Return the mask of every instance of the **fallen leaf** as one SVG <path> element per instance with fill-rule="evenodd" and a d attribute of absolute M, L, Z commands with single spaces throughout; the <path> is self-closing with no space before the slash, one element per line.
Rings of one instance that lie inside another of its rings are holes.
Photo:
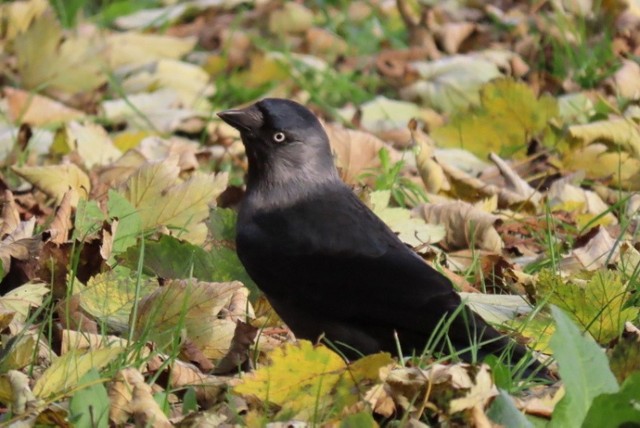
<path fill-rule="evenodd" d="M 499 221 L 498 217 L 481 210 L 468 203 L 460 201 L 456 201 L 438 204 L 423 204 L 413 210 L 428 223 L 444 225 L 446 232 L 446 237 L 443 244 L 451 250 L 464 248 L 475 247 L 495 252 L 501 253 L 504 244 L 494 226 Z"/>
<path fill-rule="evenodd" d="M 269 31 L 280 34 L 293 33 L 302 33 L 309 29 L 313 22 L 313 13 L 308 8 L 301 4 L 292 2 L 285 2 L 281 8 L 275 10 L 269 15 L 268 24 Z"/>
<path fill-rule="evenodd" d="M 37 381 L 34 386 L 33 391 L 36 397 L 45 399 L 55 394 L 63 393 L 79 386 L 79 381 L 89 370 L 94 369 L 98 370 L 107 365 L 123 351 L 123 348 L 117 347 L 86 351 L 72 351 L 57 359 L 51 364 Z"/>
<path fill-rule="evenodd" d="M 80 92 L 92 91 L 107 82 L 107 76 L 104 70 L 103 56 L 104 46 L 97 38 L 63 33 L 53 11 L 48 11 L 34 19 L 29 29 L 17 36 L 14 42 L 14 47 L 18 61 L 17 67 L 23 86 L 30 89 L 44 87 L 45 92 L 57 90 L 72 94 Z"/>
<path fill-rule="evenodd" d="M 462 111 L 452 117 L 449 123 L 433 131 L 431 135 L 438 145 L 446 147 L 458 147 L 466 149 L 483 158 L 494 152 L 500 154 L 513 154 L 516 150 L 525 148 L 531 139 L 542 135 L 547 128 L 548 122 L 559 114 L 556 100 L 548 94 L 538 98 L 528 85 L 508 79 L 499 79 L 481 86 L 479 97 L 480 107 L 474 110 Z"/>
<path fill-rule="evenodd" d="M 52 147 L 52 151 L 64 154 L 74 151 L 78 153 L 84 162 L 85 166 L 90 169 L 96 165 L 102 165 L 110 162 L 120 157 L 123 154 L 115 147 L 107 133 L 102 126 L 88 122 L 82 123 L 74 121 L 70 121 L 66 125 L 63 130 L 59 131 L 57 138 Z"/>
<path fill-rule="evenodd" d="M 163 162 L 150 162 L 145 164 L 127 180 L 124 186 L 124 196 L 140 214 L 143 229 L 148 230 L 162 226 L 174 228 L 175 235 L 193 243 L 203 243 L 206 237 L 206 227 L 202 222 L 209 214 L 209 204 L 213 204 L 216 198 L 226 188 L 228 177 L 227 173 L 211 174 L 196 173 L 185 181 L 180 180 L 178 176 L 180 171 L 177 165 L 177 160 L 173 158 Z M 164 207 L 159 211 L 158 206 Z"/>
<path fill-rule="evenodd" d="M 430 107 L 445 113 L 453 113 L 458 109 L 467 107 L 480 101 L 480 88 L 484 84 L 502 75 L 495 64 L 488 60 L 472 56 L 462 55 L 455 55 L 430 62 L 414 62 L 409 65 L 410 69 L 419 76 L 419 80 L 400 89 L 400 94 L 403 99 L 411 101 L 419 101 L 423 105 Z"/>
<path fill-rule="evenodd" d="M 34 126 L 39 126 L 60 123 L 81 118 L 86 115 L 82 112 L 66 106 L 61 103 L 44 96 L 18 89 L 9 87 L 3 87 L 3 93 L 7 100 L 9 117 L 13 122 L 30 124 Z"/>
<path fill-rule="evenodd" d="M 153 34 L 136 32 L 126 32 L 122 33 L 112 33 L 106 38 L 106 42 L 108 49 L 108 55 L 109 65 L 114 69 L 124 66 L 130 67 L 143 64 L 162 59 L 178 59 L 192 51 L 195 46 L 197 41 L 195 37 L 189 37 L 181 38 L 157 34 Z"/>
<path fill-rule="evenodd" d="M 61 165 L 12 167 L 13 171 L 28 181 L 54 199 L 59 206 L 65 195 L 70 189 L 74 190 L 70 203 L 72 207 L 77 207 L 79 197 L 86 199 L 91 189 L 90 180 L 86 173 L 74 164 L 63 164 Z"/>
<path fill-rule="evenodd" d="M 329 393 L 340 378 L 341 374 L 346 368 L 346 364 L 342 358 L 322 345 L 314 347 L 310 342 L 303 340 L 298 345 L 288 344 L 275 350 L 269 354 L 272 363 L 245 377 L 242 382 L 234 387 L 233 392 L 237 394 L 254 396 L 264 403 L 273 403 L 283 408 L 280 412 L 296 415 L 300 418 L 306 419 L 314 416 L 309 413 L 315 409 L 325 409 L 332 401 Z"/>
<path fill-rule="evenodd" d="M 237 323 L 229 319 L 224 310 L 231 303 L 235 293 L 242 293 L 247 303 L 248 291 L 238 281 L 223 283 L 198 282 L 190 280 L 171 280 L 162 287 L 149 294 L 141 300 L 137 313 L 137 319 L 130 321 L 135 324 L 135 337 L 154 341 L 160 349 L 170 349 L 175 343 L 175 336 L 184 334 L 188 338 L 210 359 L 220 359 L 229 353 Z"/>

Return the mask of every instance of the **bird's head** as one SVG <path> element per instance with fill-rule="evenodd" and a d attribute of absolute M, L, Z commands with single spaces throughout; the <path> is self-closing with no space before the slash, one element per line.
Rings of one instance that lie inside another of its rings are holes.
<path fill-rule="evenodd" d="M 272 98 L 267 98 L 243 109 L 229 110 L 218 113 L 219 117 L 239 131 L 249 159 L 249 186 L 264 183 L 272 186 L 293 181 L 308 181 L 318 183 L 328 180 L 335 180 L 338 176 L 334 165 L 327 135 L 316 116 L 305 107 L 291 100 Z"/>

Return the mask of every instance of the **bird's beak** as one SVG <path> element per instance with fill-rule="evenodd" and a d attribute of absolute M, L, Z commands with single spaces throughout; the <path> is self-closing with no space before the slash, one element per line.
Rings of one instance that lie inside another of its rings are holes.
<path fill-rule="evenodd" d="M 256 130 L 262 127 L 264 120 L 262 113 L 255 105 L 253 105 L 244 109 L 237 109 L 228 110 L 217 113 L 218 116 L 224 121 L 233 127 L 241 131 L 251 131 Z"/>

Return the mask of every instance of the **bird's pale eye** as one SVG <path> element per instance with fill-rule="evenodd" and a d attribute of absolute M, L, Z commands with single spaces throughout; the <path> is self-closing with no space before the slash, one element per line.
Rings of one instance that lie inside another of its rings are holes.
<path fill-rule="evenodd" d="M 285 141 L 286 137 L 284 133 L 282 132 L 276 132 L 273 136 L 273 140 L 277 143 L 281 143 Z"/>

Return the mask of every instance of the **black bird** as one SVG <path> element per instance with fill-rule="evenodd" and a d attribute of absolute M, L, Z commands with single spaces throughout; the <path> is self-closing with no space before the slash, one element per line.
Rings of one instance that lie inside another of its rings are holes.
<path fill-rule="evenodd" d="M 314 341 L 323 336 L 352 358 L 354 349 L 364 354 L 386 351 L 397 354 L 397 342 L 407 354 L 422 352 L 431 335 L 445 316 L 451 314 L 447 342 L 466 360 L 473 360 L 472 343 L 480 343 L 476 356 L 480 359 L 489 354 L 500 354 L 509 349 L 511 365 L 525 358 L 526 373 L 541 371 L 546 378 L 546 370 L 529 356 L 526 349 L 502 335 L 471 310 L 461 305 L 461 300 L 448 279 L 427 264 L 398 238 L 341 180 L 334 165 L 327 135 L 315 115 L 298 103 L 284 99 L 264 99 L 244 109 L 223 111 L 217 115 L 240 132 L 249 162 L 246 194 L 239 211 L 236 240 L 238 256 L 249 274 L 263 292 L 275 310 L 298 337 Z"/>

